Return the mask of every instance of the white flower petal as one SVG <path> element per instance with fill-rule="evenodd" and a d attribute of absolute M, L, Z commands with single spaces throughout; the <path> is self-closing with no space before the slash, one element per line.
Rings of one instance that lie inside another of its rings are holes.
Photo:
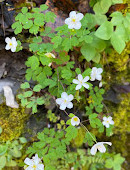
<path fill-rule="evenodd" d="M 99 143 L 107 144 L 111 146 L 113 144 L 110 142 L 101 142 Z"/>
<path fill-rule="evenodd" d="M 102 86 L 102 82 L 100 82 L 99 85 L 100 89 Z"/>
<path fill-rule="evenodd" d="M 83 77 L 80 73 L 78 76 L 78 80 L 81 81 L 83 80 Z"/>
<path fill-rule="evenodd" d="M 79 81 L 75 79 L 73 79 L 73 83 L 75 84 L 79 84 Z"/>
<path fill-rule="evenodd" d="M 100 74 L 104 71 L 103 70 L 102 68 L 98 68 L 97 71 L 98 74 Z"/>
<path fill-rule="evenodd" d="M 73 103 L 72 102 L 68 102 L 66 106 L 66 107 L 70 109 L 73 108 Z"/>
<path fill-rule="evenodd" d="M 98 146 L 98 150 L 102 153 L 105 153 L 106 151 L 106 149 L 104 145 L 102 144 Z"/>
<path fill-rule="evenodd" d="M 66 103 L 62 103 L 60 106 L 61 111 L 62 110 L 65 110 L 66 108 Z"/>
<path fill-rule="evenodd" d="M 11 41 L 12 40 L 8 37 L 6 37 L 5 40 L 6 43 L 10 43 Z"/>
<path fill-rule="evenodd" d="M 7 50 L 11 49 L 11 47 L 8 43 L 5 48 Z"/>
<path fill-rule="evenodd" d="M 38 156 L 38 154 L 36 154 L 33 158 L 35 164 L 37 165 L 41 160 Z"/>
<path fill-rule="evenodd" d="M 89 89 L 89 85 L 85 83 L 81 84 L 87 89 Z"/>
<path fill-rule="evenodd" d="M 74 126 L 76 125 L 76 123 L 72 118 L 71 120 L 71 125 Z"/>
<path fill-rule="evenodd" d="M 95 67 L 93 67 L 92 70 L 92 72 L 95 72 L 93 73 L 97 72 L 97 68 Z"/>
<path fill-rule="evenodd" d="M 77 116 L 73 116 L 71 119 L 71 123 L 73 126 L 78 125 L 80 124 L 80 120 Z"/>
<path fill-rule="evenodd" d="M 110 116 L 107 118 L 110 122 L 112 119 L 112 117 Z"/>
<path fill-rule="evenodd" d="M 63 101 L 63 99 L 62 98 L 58 98 L 57 100 L 56 98 L 56 103 L 60 105 Z"/>
<path fill-rule="evenodd" d="M 71 22 L 68 26 L 69 29 L 73 29 L 75 26 L 76 25 L 72 23 Z"/>
<path fill-rule="evenodd" d="M 74 98 L 75 97 L 71 94 L 69 95 L 68 96 L 68 101 L 72 101 Z"/>
<path fill-rule="evenodd" d="M 69 14 L 69 16 L 70 18 L 75 17 L 76 17 L 76 12 L 75 11 L 71 11 Z"/>
<path fill-rule="evenodd" d="M 106 128 L 109 128 L 110 124 L 109 126 L 109 123 L 107 123 L 105 124 Z"/>
<path fill-rule="evenodd" d="M 33 160 L 29 159 L 31 158 L 26 158 L 24 161 L 24 163 L 31 166 L 32 164 L 33 166 Z"/>
<path fill-rule="evenodd" d="M 33 167 L 32 166 L 28 166 L 25 170 L 35 170 L 31 168 Z"/>
<path fill-rule="evenodd" d="M 74 26 L 75 29 L 80 29 L 81 27 L 81 23 L 80 22 L 76 22 L 76 24 Z"/>
<path fill-rule="evenodd" d="M 113 119 L 112 121 L 111 119 L 110 124 L 113 125 L 114 123 Z"/>
<path fill-rule="evenodd" d="M 15 37 L 12 37 L 12 44 L 16 47 L 17 46 L 17 42 Z"/>
<path fill-rule="evenodd" d="M 79 90 L 82 86 L 83 85 L 79 84 L 76 86 L 76 90 Z"/>
<path fill-rule="evenodd" d="M 70 23 L 71 25 L 71 20 L 72 19 L 69 18 L 65 19 L 65 24 L 69 25 Z"/>
<path fill-rule="evenodd" d="M 61 94 L 61 98 L 66 99 L 67 101 L 68 97 L 68 96 L 66 92 L 64 92 Z"/>
<path fill-rule="evenodd" d="M 97 151 L 97 147 L 96 144 L 91 148 L 90 153 L 93 155 L 95 155 Z"/>
<path fill-rule="evenodd" d="M 101 81 L 102 77 L 102 76 L 97 74 L 96 77 L 97 80 Z"/>
<path fill-rule="evenodd" d="M 16 47 L 14 46 L 12 46 L 11 49 L 12 52 L 15 52 L 16 51 Z"/>
<path fill-rule="evenodd" d="M 85 16 L 81 13 L 79 13 L 76 15 L 76 19 L 79 21 Z"/>
<path fill-rule="evenodd" d="M 44 170 L 44 165 L 43 164 L 39 164 L 38 163 L 37 168 L 36 170 Z"/>
<path fill-rule="evenodd" d="M 107 117 L 103 117 L 103 120 L 106 121 L 107 119 Z"/>
<path fill-rule="evenodd" d="M 88 81 L 89 80 L 89 76 L 86 76 L 83 80 L 84 83 Z"/>

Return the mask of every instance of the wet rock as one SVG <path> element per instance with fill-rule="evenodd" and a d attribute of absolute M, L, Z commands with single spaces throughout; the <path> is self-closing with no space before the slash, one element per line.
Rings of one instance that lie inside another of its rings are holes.
<path fill-rule="evenodd" d="M 16 103 L 14 95 L 10 86 L 5 86 L 3 87 L 4 93 L 4 95 L 6 99 L 6 105 L 12 108 L 18 108 L 19 106 L 17 102 Z"/>

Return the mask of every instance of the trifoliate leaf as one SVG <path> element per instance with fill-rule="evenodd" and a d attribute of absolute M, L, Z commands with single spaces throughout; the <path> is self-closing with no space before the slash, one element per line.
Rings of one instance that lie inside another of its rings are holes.
<path fill-rule="evenodd" d="M 21 11 L 23 14 L 24 14 L 28 12 L 28 8 L 27 7 L 23 7 Z"/>
<path fill-rule="evenodd" d="M 115 49 L 120 55 L 123 50 L 124 50 L 125 46 L 125 42 L 122 38 L 121 36 L 120 38 L 120 34 L 119 36 L 115 31 L 112 35 L 111 39 L 111 43 L 114 49 Z"/>
<path fill-rule="evenodd" d="M 84 44 L 81 48 L 81 52 L 82 54 L 88 62 L 91 61 L 94 56 L 95 56 L 96 52 L 95 48 L 88 44 Z"/>
<path fill-rule="evenodd" d="M 95 37 L 96 36 L 101 39 L 105 40 L 109 40 L 111 38 L 113 31 L 113 24 L 111 22 L 107 21 L 105 22 L 99 27 L 95 33 Z"/>
<path fill-rule="evenodd" d="M 38 92 L 42 89 L 42 86 L 39 84 L 34 86 L 33 91 Z"/>
<path fill-rule="evenodd" d="M 23 89 L 30 88 L 30 84 L 27 82 L 23 83 L 21 85 L 22 90 Z"/>

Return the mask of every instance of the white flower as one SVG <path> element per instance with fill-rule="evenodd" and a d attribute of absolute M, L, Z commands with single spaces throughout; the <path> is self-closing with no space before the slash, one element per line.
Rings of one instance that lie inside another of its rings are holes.
<path fill-rule="evenodd" d="M 109 128 L 110 124 L 113 125 L 114 123 L 114 121 L 113 121 L 111 116 L 110 115 L 107 119 L 107 117 L 103 117 L 103 121 L 102 124 L 107 128 Z"/>
<path fill-rule="evenodd" d="M 102 82 L 99 83 L 99 88 L 103 87 L 102 86 Z"/>
<path fill-rule="evenodd" d="M 93 155 L 95 155 L 98 149 L 101 153 L 105 153 L 106 151 L 106 149 L 104 145 L 102 144 L 107 144 L 111 146 L 113 144 L 110 142 L 99 142 L 97 143 L 91 148 L 90 153 Z"/>
<path fill-rule="evenodd" d="M 80 119 L 76 116 L 75 116 L 71 118 L 71 122 L 72 126 L 79 125 L 80 123 Z"/>
<path fill-rule="evenodd" d="M 27 168 L 24 170 L 44 170 L 44 166 L 41 161 L 42 160 L 38 157 L 37 153 L 34 157 L 31 158 L 33 159 L 27 158 L 24 160 L 24 163 L 28 165 L 29 166 L 24 166 Z"/>
<path fill-rule="evenodd" d="M 69 29 L 80 29 L 81 27 L 81 25 L 80 20 L 85 16 L 81 13 L 76 14 L 75 10 L 74 12 L 73 10 L 71 13 L 70 11 L 69 18 L 65 19 L 65 24 L 67 24 Z"/>
<path fill-rule="evenodd" d="M 70 109 L 73 108 L 73 103 L 71 102 L 73 99 L 74 98 L 72 94 L 69 95 L 65 92 L 64 91 L 61 95 L 61 98 L 56 99 L 56 103 L 60 105 L 60 109 L 63 110 L 67 109 L 66 108 L 66 107 Z"/>
<path fill-rule="evenodd" d="M 78 81 L 77 79 L 73 79 L 73 83 L 75 84 L 79 84 L 76 86 L 76 90 L 79 90 L 83 85 L 87 90 L 89 87 L 89 85 L 84 82 L 87 82 L 89 80 L 89 76 L 86 76 L 83 80 L 83 77 L 80 73 L 78 76 Z"/>
<path fill-rule="evenodd" d="M 5 48 L 7 50 L 11 49 L 12 52 L 15 52 L 16 51 L 17 43 L 15 36 L 14 38 L 13 36 L 11 40 L 8 36 L 7 38 L 6 36 L 5 41 L 7 44 Z"/>
<path fill-rule="evenodd" d="M 50 53 L 45 53 L 45 55 L 49 58 L 56 58 L 54 54 Z M 50 67 L 52 63 L 49 63 L 48 67 L 49 66 Z"/>
<path fill-rule="evenodd" d="M 96 79 L 100 81 L 102 78 L 101 73 L 104 71 L 102 70 L 104 69 L 100 68 L 93 67 L 91 73 L 91 81 L 95 81 Z"/>

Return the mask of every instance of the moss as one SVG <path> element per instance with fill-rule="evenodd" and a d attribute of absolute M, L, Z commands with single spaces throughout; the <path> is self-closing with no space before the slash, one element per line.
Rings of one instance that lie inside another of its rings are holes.
<path fill-rule="evenodd" d="M 110 85 L 113 84 L 123 84 L 121 83 L 125 84 L 123 83 L 128 82 L 130 81 L 130 77 L 128 76 L 129 74 L 129 63 L 130 47 L 130 43 L 128 43 L 127 42 L 126 47 L 121 54 L 119 54 L 114 50 L 110 51 L 112 52 L 106 56 L 102 58 L 101 63 L 104 67 L 105 72 L 104 70 L 103 80 L 106 84 L 105 88 L 106 90 L 109 89 Z"/>
<path fill-rule="evenodd" d="M 113 111 L 114 127 L 115 127 L 114 130 L 114 134 L 116 134 L 112 137 L 112 141 L 115 148 L 117 152 L 121 152 L 123 156 L 127 156 L 128 152 L 127 148 L 128 134 L 130 128 L 129 125 L 129 116 L 128 116 L 130 112 L 129 104 L 130 102 L 130 94 L 125 94 L 121 95 L 122 100 L 117 109 Z"/>
<path fill-rule="evenodd" d="M 72 145 L 72 147 L 77 148 L 81 146 L 82 146 L 85 136 L 85 132 L 84 128 L 80 127 L 78 130 L 78 133 L 75 139 L 71 141 L 73 142 L 71 143 Z"/>
<path fill-rule="evenodd" d="M 25 113 L 25 108 L 24 108 L 21 106 L 20 105 L 18 109 L 12 108 L 9 107 L 4 104 L 1 105 L 0 106 L 1 115 L 0 118 L 0 126 L 1 126 L 3 131 L 2 132 L 0 136 L 0 141 L 3 142 L 10 140 L 10 141 L 14 139 L 16 139 L 20 136 L 23 131 L 25 123 L 26 119 L 27 121 L 28 115 L 29 114 Z"/>

